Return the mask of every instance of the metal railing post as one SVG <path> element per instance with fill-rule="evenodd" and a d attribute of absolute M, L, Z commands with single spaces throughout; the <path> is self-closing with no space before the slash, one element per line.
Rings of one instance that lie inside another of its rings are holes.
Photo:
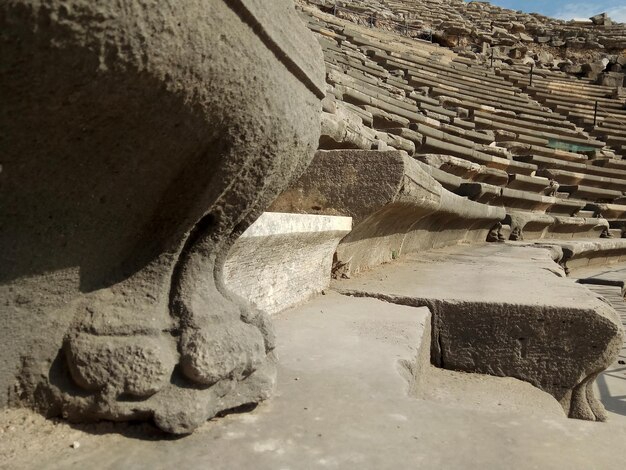
<path fill-rule="evenodd" d="M 531 64 L 530 71 L 529 86 L 533 87 L 532 86 L 533 82 L 533 78 L 534 64 Z"/>
<path fill-rule="evenodd" d="M 597 122 L 598 104 L 598 100 L 595 101 L 594 112 L 594 117 L 593 126 L 596 127 Z"/>

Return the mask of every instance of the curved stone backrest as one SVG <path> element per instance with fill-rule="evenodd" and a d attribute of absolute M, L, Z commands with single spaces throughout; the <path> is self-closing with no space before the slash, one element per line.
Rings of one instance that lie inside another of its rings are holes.
<path fill-rule="evenodd" d="M 343 238 L 337 249 L 334 270 L 335 276 L 348 276 L 408 254 L 456 244 L 460 242 L 483 242 L 491 228 L 505 217 L 505 209 L 470 201 L 447 190 L 425 171 L 416 160 L 399 151 L 336 150 L 332 151 L 318 151 L 312 164 L 302 176 L 272 204 L 271 210 L 282 212 L 299 212 L 351 216 L 354 223 L 354 229 Z"/>
<path fill-rule="evenodd" d="M 3 348 L 0 366 L 0 406 L 10 400 L 30 403 L 50 415 L 62 415 L 71 419 L 152 419 L 164 430 L 183 434 L 221 411 L 268 397 L 273 385 L 273 340 L 267 318 L 228 292 L 223 283 L 222 268 L 228 248 L 285 185 L 305 168 L 316 149 L 320 130 L 320 100 L 325 86 L 320 46 L 301 23 L 290 0 L 263 2 L 252 0 L 165 0 L 156 4 L 136 1 L 96 2 L 85 0 L 37 2 L 18 0 L 0 5 L 0 85 L 2 152 L 0 183 L 0 288 Z"/>

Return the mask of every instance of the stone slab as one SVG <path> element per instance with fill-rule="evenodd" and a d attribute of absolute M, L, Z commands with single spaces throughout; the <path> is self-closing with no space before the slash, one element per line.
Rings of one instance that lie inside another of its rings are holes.
<path fill-rule="evenodd" d="M 605 412 L 589 390 L 597 374 L 611 364 L 621 345 L 623 332 L 614 310 L 566 277 L 560 267 L 553 262 L 553 254 L 548 250 L 497 244 L 474 247 L 455 247 L 407 258 L 393 265 L 387 265 L 349 280 L 334 281 L 333 287 L 342 293 L 379 298 L 405 305 L 428 305 L 434 314 L 432 353 L 433 362 L 445 368 L 521 378 L 550 393 L 560 402 L 569 416 L 587 419 L 604 419 Z"/>
<path fill-rule="evenodd" d="M 224 268 L 225 283 L 228 288 L 270 315 L 304 301 L 328 287 L 330 281 L 333 255 L 339 242 L 352 228 L 352 218 L 348 217 L 305 214 L 293 214 L 265 212 L 243 233 L 230 250 Z"/>
<path fill-rule="evenodd" d="M 545 240 L 537 244 L 541 246 L 553 246 L 561 252 L 559 262 L 565 269 L 568 274 L 573 275 L 579 270 L 591 266 L 606 266 L 626 260 L 626 239 L 620 238 L 606 238 L 604 239 L 559 240 Z"/>

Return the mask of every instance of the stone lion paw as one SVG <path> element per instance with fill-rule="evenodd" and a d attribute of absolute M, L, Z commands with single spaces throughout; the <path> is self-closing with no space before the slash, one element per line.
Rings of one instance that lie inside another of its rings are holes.
<path fill-rule="evenodd" d="M 236 320 L 222 324 L 208 325 L 200 329 L 188 329 L 183 333 L 180 344 L 181 350 L 181 357 L 180 362 L 182 373 L 192 381 L 205 385 L 212 385 L 224 379 L 241 380 L 248 376 L 263 364 L 266 357 L 265 342 L 260 330 L 254 326 Z"/>
<path fill-rule="evenodd" d="M 86 391 L 97 392 L 105 389 L 111 390 L 118 395 L 128 395 L 136 397 L 148 397 L 159 391 L 169 382 L 172 371 L 177 361 L 176 353 L 165 338 L 145 336 L 99 336 L 88 333 L 80 332 L 71 335 L 65 340 L 64 349 L 71 377 L 76 384 Z"/>

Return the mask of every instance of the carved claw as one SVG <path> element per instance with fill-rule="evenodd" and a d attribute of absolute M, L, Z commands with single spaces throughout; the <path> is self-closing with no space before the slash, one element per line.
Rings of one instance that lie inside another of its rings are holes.
<path fill-rule="evenodd" d="M 249 375 L 262 365 L 266 357 L 264 339 L 260 331 L 255 327 L 239 321 L 234 321 L 223 324 L 207 325 L 200 329 L 189 329 L 184 332 L 181 339 L 181 370 L 185 376 L 195 382 L 205 385 L 212 385 L 223 379 L 241 380 Z"/>

